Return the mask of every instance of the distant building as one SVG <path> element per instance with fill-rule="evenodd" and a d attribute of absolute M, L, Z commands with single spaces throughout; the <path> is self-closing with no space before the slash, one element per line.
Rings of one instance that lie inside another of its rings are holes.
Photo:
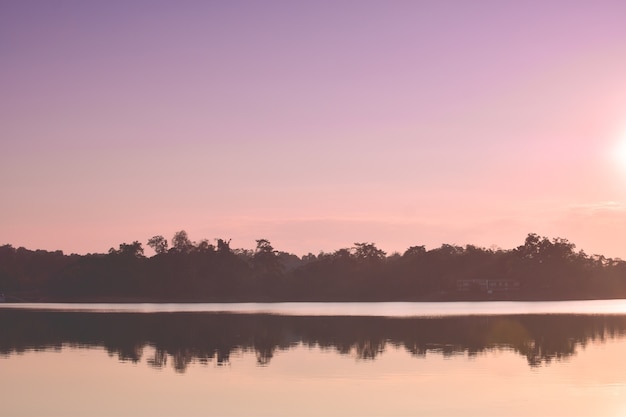
<path fill-rule="evenodd" d="M 511 279 L 461 279 L 456 281 L 457 291 L 461 292 L 478 291 L 486 293 L 503 292 L 516 291 L 520 289 L 520 285 L 519 281 Z"/>

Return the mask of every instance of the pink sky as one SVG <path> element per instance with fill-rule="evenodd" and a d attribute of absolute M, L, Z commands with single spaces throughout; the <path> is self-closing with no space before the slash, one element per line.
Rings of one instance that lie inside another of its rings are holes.
<path fill-rule="evenodd" d="M 233 247 L 254 248 L 256 238 L 268 238 L 277 249 L 301 254 L 332 250 L 369 240 L 390 253 L 423 243 L 430 248 L 446 243 L 512 248 L 522 243 L 528 232 L 568 239 L 587 252 L 626 258 L 626 157 L 618 159 L 615 149 L 626 140 L 626 1 L 344 1 L 285 2 L 265 1 L 19 1 L 3 1 L 0 7 L 0 195 L 0 244 L 80 253 L 103 252 L 120 243 L 186 230 L 192 239 L 232 238 Z"/>

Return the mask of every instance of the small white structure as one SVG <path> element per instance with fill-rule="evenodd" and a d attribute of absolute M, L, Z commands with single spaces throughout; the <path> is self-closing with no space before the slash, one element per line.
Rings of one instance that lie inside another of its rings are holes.
<path fill-rule="evenodd" d="M 461 292 L 478 291 L 487 293 L 516 291 L 520 289 L 520 285 L 519 281 L 511 279 L 461 279 L 456 281 L 457 291 Z"/>

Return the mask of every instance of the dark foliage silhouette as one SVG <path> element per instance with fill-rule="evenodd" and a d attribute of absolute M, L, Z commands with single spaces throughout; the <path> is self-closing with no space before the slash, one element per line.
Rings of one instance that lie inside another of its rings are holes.
<path fill-rule="evenodd" d="M 480 248 L 474 245 L 460 246 L 447 244 L 428 250 L 422 245 L 411 246 L 401 255 L 397 253 L 388 256 L 373 243 L 364 242 L 329 253 L 309 254 L 302 257 L 276 250 L 267 239 L 258 239 L 255 250 L 230 248 L 230 240 L 221 239 L 193 242 L 183 229 L 173 236 L 170 246 L 164 236 L 156 235 L 146 243 L 155 251 L 154 256 L 146 257 L 141 242 L 123 243 L 106 254 L 65 255 L 61 252 L 34 251 L 5 245 L 0 247 L 0 289 L 9 301 L 318 301 L 424 301 L 447 300 L 539 300 L 617 298 L 626 298 L 626 262 L 575 250 L 575 245 L 563 238 L 551 239 L 530 233 L 521 246 L 510 250 Z"/>

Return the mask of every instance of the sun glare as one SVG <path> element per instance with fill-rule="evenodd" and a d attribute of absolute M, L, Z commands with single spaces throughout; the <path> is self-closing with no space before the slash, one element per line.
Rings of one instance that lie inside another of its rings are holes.
<path fill-rule="evenodd" d="M 620 168 L 626 171 L 626 129 L 624 129 L 618 137 L 615 146 L 613 150 L 613 157 Z"/>

